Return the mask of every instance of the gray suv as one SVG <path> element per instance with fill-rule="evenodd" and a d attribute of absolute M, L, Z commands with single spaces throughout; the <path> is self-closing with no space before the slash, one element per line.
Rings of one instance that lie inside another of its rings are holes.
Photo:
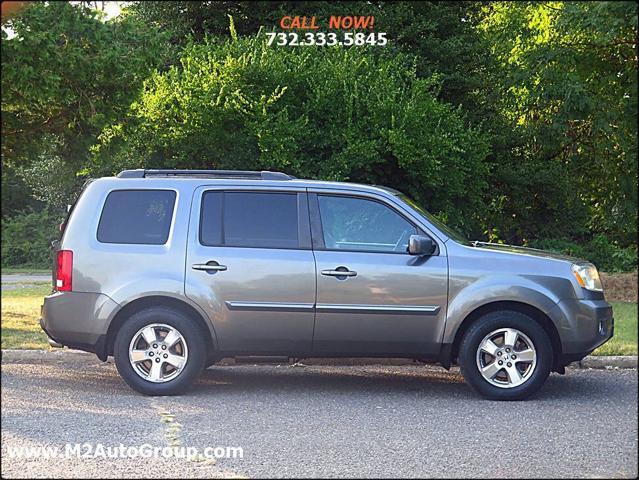
<path fill-rule="evenodd" d="M 539 390 L 552 370 L 563 374 L 565 365 L 582 358 L 613 335 L 612 308 L 605 300 L 597 270 L 590 263 L 537 250 L 468 241 L 444 225 L 403 194 L 390 188 L 344 183 L 302 180 L 277 172 L 150 170 L 127 170 L 112 178 L 102 178 L 89 183 L 72 209 L 57 247 L 53 293 L 44 299 L 41 324 L 52 344 L 93 352 L 103 361 L 112 355 L 121 376 L 134 390 L 154 396 L 182 393 L 204 368 L 226 357 L 256 356 L 319 357 L 400 357 L 439 363 L 446 368 L 458 363 L 468 384 L 487 399 L 520 400 Z"/>

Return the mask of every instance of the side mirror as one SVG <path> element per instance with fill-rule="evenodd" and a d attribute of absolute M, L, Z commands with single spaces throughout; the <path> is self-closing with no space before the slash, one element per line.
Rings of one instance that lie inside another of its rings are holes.
<path fill-rule="evenodd" d="M 436 245 L 434 241 L 429 237 L 421 235 L 411 235 L 409 239 L 408 252 L 410 255 L 425 256 L 432 255 L 436 249 Z"/>

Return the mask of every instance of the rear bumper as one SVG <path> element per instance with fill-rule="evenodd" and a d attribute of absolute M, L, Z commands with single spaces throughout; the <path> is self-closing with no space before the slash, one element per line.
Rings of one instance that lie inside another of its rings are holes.
<path fill-rule="evenodd" d="M 106 336 L 110 319 L 115 311 L 119 308 L 118 304 L 105 295 L 101 294 L 78 292 L 57 292 L 45 297 L 42 307 L 40 323 L 41 327 L 52 341 L 58 344 L 90 352 L 95 353 L 102 359 L 106 359 Z"/>
<path fill-rule="evenodd" d="M 551 314 L 555 318 L 563 318 L 562 322 L 557 325 L 562 346 L 562 357 L 560 363 L 564 365 L 581 359 L 606 342 L 614 335 L 614 322 L 612 306 L 604 300 L 584 300 L 572 299 L 559 302 Z"/>

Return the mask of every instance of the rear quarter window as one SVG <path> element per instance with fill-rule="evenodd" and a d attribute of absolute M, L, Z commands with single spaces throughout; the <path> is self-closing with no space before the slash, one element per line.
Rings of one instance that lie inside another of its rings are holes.
<path fill-rule="evenodd" d="M 163 245 L 167 242 L 172 219 L 176 196 L 176 192 L 169 190 L 113 190 L 107 197 L 101 215 L 97 232 L 98 242 L 106 243 Z"/>

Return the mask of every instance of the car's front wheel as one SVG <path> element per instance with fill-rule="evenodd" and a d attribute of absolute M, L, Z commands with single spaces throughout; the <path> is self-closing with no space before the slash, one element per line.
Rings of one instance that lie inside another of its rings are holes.
<path fill-rule="evenodd" d="M 514 311 L 499 311 L 487 314 L 475 320 L 463 337 L 459 349 L 458 358 L 462 374 L 469 385 L 484 397 L 495 400 L 521 400 L 537 392 L 544 383 L 550 373 L 553 361 L 552 345 L 549 337 L 541 325 L 528 315 Z"/>
<path fill-rule="evenodd" d="M 195 321 L 181 312 L 165 307 L 152 307 L 136 313 L 129 318 L 119 330 L 114 343 L 114 357 L 118 371 L 127 384 L 140 393 L 151 395 L 173 395 L 181 393 L 186 390 L 203 369 L 206 357 L 206 345 Z"/>

